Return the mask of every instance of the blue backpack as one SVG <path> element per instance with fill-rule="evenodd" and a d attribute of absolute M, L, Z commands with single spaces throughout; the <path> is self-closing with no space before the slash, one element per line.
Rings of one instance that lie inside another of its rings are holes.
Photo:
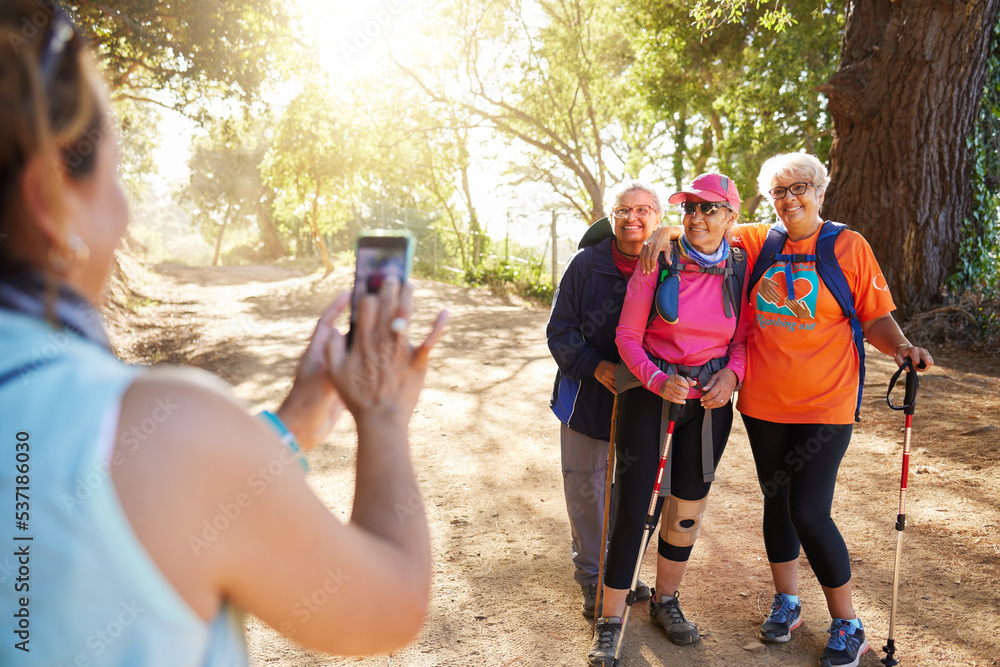
<path fill-rule="evenodd" d="M 853 294 L 845 276 L 837 260 L 834 248 L 837 237 L 847 226 L 841 223 L 825 221 L 821 228 L 817 242 L 815 255 L 781 254 L 787 239 L 787 232 L 781 223 L 774 224 L 768 234 L 750 277 L 747 289 L 748 297 L 765 272 L 777 261 L 787 262 L 784 268 L 789 299 L 795 299 L 791 267 L 793 263 L 814 262 L 820 278 L 839 304 L 845 316 L 850 322 L 860 365 L 855 420 L 860 422 L 860 411 L 865 375 L 865 356 L 863 331 L 855 309 Z"/>

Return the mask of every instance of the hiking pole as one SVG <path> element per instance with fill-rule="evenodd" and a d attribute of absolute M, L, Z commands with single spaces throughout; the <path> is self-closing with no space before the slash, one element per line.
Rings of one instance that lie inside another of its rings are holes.
<path fill-rule="evenodd" d="M 612 666 L 618 667 L 620 659 L 620 653 L 626 630 L 630 609 L 635 600 L 635 592 L 640 571 L 642 558 L 652 531 L 656 525 L 657 519 L 655 515 L 662 479 L 667 458 L 669 453 L 675 425 L 681 414 L 684 404 L 671 403 L 668 414 L 668 425 L 660 455 L 656 478 L 647 514 L 639 550 L 629 592 L 626 598 L 626 606 L 622 621 L 622 626 L 618 641 Z"/>
<path fill-rule="evenodd" d="M 609 443 L 604 496 L 604 507 L 598 577 L 597 592 L 593 625 L 592 630 L 596 632 L 596 625 L 601 615 L 603 600 L 603 585 L 608 535 L 611 492 L 615 477 L 616 460 L 615 443 L 615 435 L 618 407 L 618 395 L 616 391 L 613 405 Z"/>
<path fill-rule="evenodd" d="M 897 517 L 895 527 L 897 535 L 888 638 L 883 650 L 887 656 L 880 661 L 887 667 L 892 667 L 899 664 L 893 657 L 896 649 L 894 641 L 894 623 L 898 592 L 899 576 L 905 519 L 905 509 L 912 423 L 919 381 L 915 370 L 910 359 L 906 359 L 890 380 L 886 398 L 888 404 L 891 409 L 904 411 L 905 421 L 900 491 Z M 901 406 L 894 405 L 891 400 L 891 393 L 899 377 L 906 370 L 904 402 Z M 925 363 L 921 362 L 918 368 L 925 368 Z"/>

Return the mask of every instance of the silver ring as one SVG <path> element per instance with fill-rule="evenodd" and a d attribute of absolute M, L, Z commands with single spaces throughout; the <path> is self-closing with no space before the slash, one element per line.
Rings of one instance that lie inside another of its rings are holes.
<path fill-rule="evenodd" d="M 408 321 L 402 317 L 397 317 L 392 320 L 390 324 L 390 328 L 392 332 L 398 334 L 402 334 L 406 329 L 408 325 Z"/>

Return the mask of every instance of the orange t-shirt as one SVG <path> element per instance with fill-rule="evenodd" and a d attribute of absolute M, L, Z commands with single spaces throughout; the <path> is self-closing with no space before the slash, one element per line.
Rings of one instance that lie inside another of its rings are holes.
<path fill-rule="evenodd" d="M 784 262 L 776 262 L 765 273 L 748 297 L 754 309 L 748 343 L 747 374 L 739 394 L 737 409 L 748 416 L 772 422 L 842 424 L 853 423 L 857 398 L 859 361 L 850 323 L 816 271 L 814 262 L 793 263 L 792 269 L 795 300 L 788 300 Z M 861 322 L 882 316 L 895 309 L 886 281 L 867 241 L 858 233 L 844 229 L 835 242 L 836 257 L 854 296 L 856 311 Z M 765 224 L 736 226 L 735 244 L 745 248 L 752 262 L 759 256 L 770 226 Z M 815 254 L 819 230 L 802 241 L 787 241 L 781 254 Z"/>

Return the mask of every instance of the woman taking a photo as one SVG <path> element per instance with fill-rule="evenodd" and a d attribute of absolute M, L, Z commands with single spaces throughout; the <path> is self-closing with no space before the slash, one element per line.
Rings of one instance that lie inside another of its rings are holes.
<path fill-rule="evenodd" d="M 0 429 L 11 456 L 0 468 L 0 489 L 24 492 L 23 521 L 8 539 L 24 549 L 25 582 L 0 588 L 0 606 L 16 626 L 16 639 L 0 643 L 0 664 L 194 666 L 248 664 L 241 611 L 249 611 L 302 645 L 332 652 L 359 654 L 392 650 L 410 641 L 423 625 L 430 585 L 430 552 L 427 526 L 409 457 L 408 422 L 424 380 L 428 353 L 441 333 L 443 317 L 423 345 L 414 348 L 392 323 L 411 314 L 411 290 L 388 282 L 377 296 L 362 299 L 351 350 L 332 324 L 349 302 L 342 294 L 319 322 L 279 413 L 256 420 L 220 380 L 200 371 L 129 368 L 112 356 L 97 308 L 128 221 L 128 207 L 117 179 L 118 151 L 106 91 L 80 35 L 57 5 L 33 0 L 6 0 L 0 7 L 0 351 Z M 357 486 L 350 523 L 342 524 L 308 487 L 295 449 L 316 447 L 328 435 L 345 405 L 354 415 L 358 429 Z M 396 516 L 399 505 L 413 510 L 405 522 Z"/>

